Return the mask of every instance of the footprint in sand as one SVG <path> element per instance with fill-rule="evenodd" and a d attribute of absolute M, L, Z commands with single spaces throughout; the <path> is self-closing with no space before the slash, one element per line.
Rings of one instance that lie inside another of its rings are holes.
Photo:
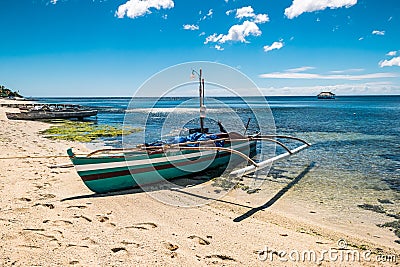
<path fill-rule="evenodd" d="M 123 240 L 121 243 L 125 245 L 131 245 L 137 248 L 141 245 L 139 244 L 138 243 L 129 241 Z"/>
<path fill-rule="evenodd" d="M 89 218 L 83 215 L 76 215 L 72 217 L 75 218 L 81 218 L 89 222 L 91 222 L 93 221 Z"/>
<path fill-rule="evenodd" d="M 154 223 L 149 222 L 147 223 L 138 223 L 134 224 L 131 226 L 124 227 L 128 229 L 130 228 L 133 228 L 145 230 L 148 230 L 152 228 L 157 228 L 157 225 Z"/>
<path fill-rule="evenodd" d="M 74 224 L 70 221 L 66 220 L 55 220 L 54 222 L 53 220 L 53 225 L 57 226 L 72 225 Z"/>
<path fill-rule="evenodd" d="M 100 222 L 105 222 L 109 220 L 110 219 L 106 216 L 102 215 L 96 215 L 98 218 Z"/>
<path fill-rule="evenodd" d="M 164 242 L 163 244 L 165 248 L 166 248 L 171 251 L 175 251 L 180 247 L 177 245 L 175 245 L 169 242 Z"/>
<path fill-rule="evenodd" d="M 89 248 L 89 246 L 85 245 L 70 244 L 67 244 L 66 247 L 78 247 L 85 248 Z"/>
<path fill-rule="evenodd" d="M 197 239 L 198 243 L 201 245 L 209 245 L 210 243 L 209 241 L 198 236 L 194 235 L 187 237 L 190 239 Z"/>
<path fill-rule="evenodd" d="M 214 254 L 210 255 L 204 257 L 207 259 L 210 259 L 215 258 L 225 261 L 236 261 L 235 259 L 229 256 L 220 254 Z"/>
<path fill-rule="evenodd" d="M 40 228 L 24 228 L 22 232 L 20 232 L 20 235 L 23 236 L 35 235 L 34 240 L 40 240 L 39 236 L 42 237 L 46 238 L 49 240 L 45 242 L 57 242 L 55 243 L 59 246 L 61 246 L 61 244 L 56 236 L 57 235 L 61 238 L 63 238 L 63 234 L 58 231 L 51 231 L 49 233 L 46 229 Z"/>
<path fill-rule="evenodd" d="M 112 250 L 112 252 L 116 253 L 122 251 L 127 251 L 126 248 L 122 247 L 118 247 L 110 249 Z"/>
<path fill-rule="evenodd" d="M 23 198 L 18 198 L 17 200 L 28 202 L 31 202 L 32 200 L 32 199 L 25 197 L 21 197 Z"/>
<path fill-rule="evenodd" d="M 54 204 L 48 203 L 37 203 L 33 205 L 34 207 L 37 206 L 41 206 L 46 207 L 50 209 L 54 209 L 55 208 Z"/>
<path fill-rule="evenodd" d="M 96 215 L 98 218 L 99 222 L 103 223 L 108 221 L 110 220 L 109 217 L 102 215 Z M 108 222 L 108 224 L 106 225 L 113 227 L 117 226 L 116 225 L 116 224 L 112 222 Z M 108 213 L 106 214 L 110 214 L 112 213 Z"/>
<path fill-rule="evenodd" d="M 73 206 L 69 206 L 66 208 L 70 209 L 74 208 L 79 209 L 84 209 L 88 207 L 85 205 L 71 205 Z"/>
<path fill-rule="evenodd" d="M 209 258 L 209 259 L 213 258 L 217 258 L 223 260 L 231 261 L 235 261 L 235 262 L 237 261 L 233 258 L 229 256 L 225 255 L 218 254 L 215 254 L 211 255 L 205 256 L 205 258 Z"/>
<path fill-rule="evenodd" d="M 35 234 L 51 239 L 48 241 L 52 242 L 50 241 L 58 241 L 58 239 L 53 235 L 49 235 L 41 233 L 37 233 Z"/>
<path fill-rule="evenodd" d="M 21 230 L 26 231 L 32 231 L 36 232 L 45 231 L 45 229 L 39 228 L 25 228 Z"/>
<path fill-rule="evenodd" d="M 40 249 L 42 248 L 34 245 L 18 245 L 17 247 L 21 248 L 25 248 L 30 250 L 30 249 L 34 248 L 32 249 Z"/>
<path fill-rule="evenodd" d="M 54 198 L 57 197 L 53 194 L 38 194 L 42 197 L 38 200 L 42 200 Z"/>
<path fill-rule="evenodd" d="M 81 240 L 86 241 L 93 245 L 97 244 L 97 242 L 89 237 L 85 237 L 87 238 L 84 238 Z"/>

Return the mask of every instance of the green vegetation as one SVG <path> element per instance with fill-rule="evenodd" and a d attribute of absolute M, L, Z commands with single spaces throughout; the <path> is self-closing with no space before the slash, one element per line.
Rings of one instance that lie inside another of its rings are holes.
<path fill-rule="evenodd" d="M 22 97 L 18 92 L 14 91 L 14 92 L 10 89 L 9 89 L 2 85 L 0 85 L 0 97 Z"/>
<path fill-rule="evenodd" d="M 52 126 L 48 129 L 41 132 L 41 134 L 44 134 L 46 138 L 52 139 L 73 141 L 82 142 L 90 142 L 96 139 L 103 137 L 114 137 L 131 134 L 143 130 L 139 128 L 125 127 L 120 127 L 105 125 L 98 125 L 91 122 L 67 121 L 61 120 L 63 121 L 57 121 L 57 124 Z"/>

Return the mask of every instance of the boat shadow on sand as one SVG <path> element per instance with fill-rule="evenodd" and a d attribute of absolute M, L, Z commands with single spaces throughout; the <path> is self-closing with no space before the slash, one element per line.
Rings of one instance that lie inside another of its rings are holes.
<path fill-rule="evenodd" d="M 247 212 L 233 219 L 234 222 L 240 222 L 252 216 L 256 213 L 270 207 L 280 199 L 287 192 L 294 186 L 315 167 L 315 162 L 312 162 L 289 183 L 279 191 L 263 205 L 255 207 L 232 202 L 221 199 L 204 196 L 182 190 L 178 187 L 193 186 L 198 185 L 210 181 L 213 177 L 217 177 L 221 170 L 216 170 L 206 175 L 199 175 L 191 177 L 187 177 L 179 178 L 174 180 L 175 187 L 169 187 L 167 189 L 173 192 L 185 194 L 200 199 L 214 201 L 250 209 Z M 76 196 L 65 198 L 60 200 L 61 202 L 89 198 L 99 198 L 134 194 L 148 192 L 148 189 L 155 191 L 156 190 L 165 190 L 167 187 L 160 186 L 156 186 L 143 189 L 139 187 L 126 190 L 106 193 L 96 193 Z"/>
<path fill-rule="evenodd" d="M 315 167 L 315 162 L 311 162 L 306 168 L 289 183 L 279 191 L 269 200 L 264 204 L 260 206 L 253 208 L 242 215 L 238 217 L 233 220 L 235 222 L 240 222 L 250 217 L 256 213 L 260 211 L 264 210 L 270 207 L 277 201 L 290 189 L 295 185 L 306 175 Z"/>

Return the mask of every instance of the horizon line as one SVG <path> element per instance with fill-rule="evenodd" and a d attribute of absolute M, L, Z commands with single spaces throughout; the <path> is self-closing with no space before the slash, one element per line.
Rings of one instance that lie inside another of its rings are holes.
<path fill-rule="evenodd" d="M 25 99 L 42 98 L 92 98 L 90 97 L 99 98 L 132 98 L 135 96 L 98 96 L 88 95 L 86 96 L 32 96 L 24 97 Z M 226 98 L 239 97 L 317 97 L 317 95 L 252 95 L 247 95 L 243 96 L 209 96 L 212 97 Z M 353 96 L 357 97 L 364 96 L 400 96 L 400 94 L 359 94 L 361 95 L 355 94 L 341 95 L 335 94 L 335 97 L 346 97 Z M 199 97 L 197 96 L 166 96 L 160 98 L 169 98 L 190 97 Z M 148 97 L 149 98 L 156 98 L 160 96 L 138 96 L 136 97 L 144 98 Z"/>

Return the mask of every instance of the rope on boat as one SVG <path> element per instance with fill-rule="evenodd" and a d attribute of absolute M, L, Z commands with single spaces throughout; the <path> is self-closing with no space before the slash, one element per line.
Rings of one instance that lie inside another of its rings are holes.
<path fill-rule="evenodd" d="M 70 168 L 74 167 L 74 165 L 70 163 L 66 163 L 64 164 L 50 165 L 47 167 L 52 168 Z"/>
<path fill-rule="evenodd" d="M 56 158 L 69 158 L 69 156 L 67 155 L 50 155 L 48 156 L 18 156 L 4 157 L 0 157 L 0 160 L 15 159 L 39 159 Z M 84 154 L 77 154 L 77 156 L 87 156 Z"/>

